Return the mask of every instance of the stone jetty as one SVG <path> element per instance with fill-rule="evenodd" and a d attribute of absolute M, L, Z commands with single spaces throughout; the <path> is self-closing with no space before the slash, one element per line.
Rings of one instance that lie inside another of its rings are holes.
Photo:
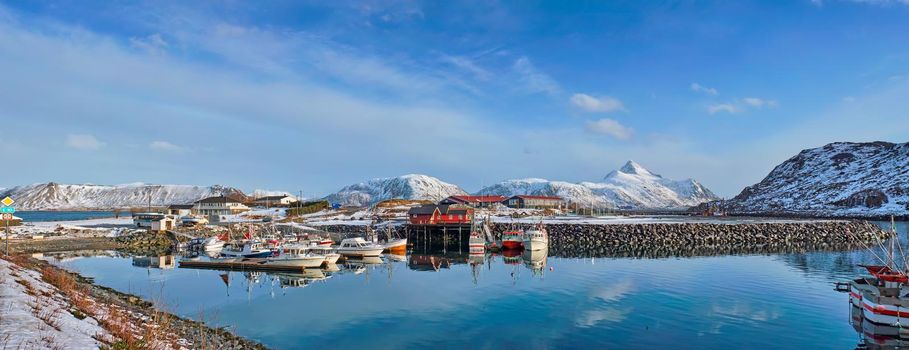
<path fill-rule="evenodd" d="M 690 256 L 753 253 L 771 253 L 861 248 L 890 237 L 890 233 L 867 221 L 783 221 L 779 222 L 748 223 L 744 222 L 716 223 L 701 222 L 683 223 L 603 224 L 546 224 L 550 238 L 550 254 L 568 257 L 649 257 Z M 507 224 L 494 224 L 493 229 L 496 237 L 511 226 Z"/>

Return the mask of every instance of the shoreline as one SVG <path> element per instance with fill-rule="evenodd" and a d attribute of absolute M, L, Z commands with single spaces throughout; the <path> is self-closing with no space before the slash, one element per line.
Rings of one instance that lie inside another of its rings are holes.
<path fill-rule="evenodd" d="M 95 319 L 97 324 L 107 331 L 111 337 L 97 340 L 112 348 L 121 348 L 128 345 L 140 347 L 234 349 L 269 349 L 262 344 L 235 334 L 223 327 L 214 328 L 205 324 L 204 320 L 197 321 L 181 317 L 156 307 L 152 303 L 134 295 L 96 284 L 90 279 L 44 260 L 21 254 L 1 258 L 11 265 L 37 272 L 43 280 L 55 288 L 57 293 L 64 296 L 70 307 L 69 313 Z M 144 338 L 153 339 L 150 343 Z"/>

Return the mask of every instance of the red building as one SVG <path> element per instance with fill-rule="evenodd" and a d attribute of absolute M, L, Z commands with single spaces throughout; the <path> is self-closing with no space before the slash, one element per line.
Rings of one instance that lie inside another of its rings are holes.
<path fill-rule="evenodd" d="M 410 223 L 416 225 L 431 225 L 454 224 L 470 224 L 473 216 L 473 208 L 458 206 L 444 205 L 426 205 L 410 209 L 408 212 Z"/>
<path fill-rule="evenodd" d="M 475 208 L 490 207 L 507 199 L 506 197 L 497 195 L 482 196 L 462 195 L 457 195 L 446 198 L 439 202 L 440 205 L 449 204 L 449 205 L 454 204 L 467 205 Z"/>

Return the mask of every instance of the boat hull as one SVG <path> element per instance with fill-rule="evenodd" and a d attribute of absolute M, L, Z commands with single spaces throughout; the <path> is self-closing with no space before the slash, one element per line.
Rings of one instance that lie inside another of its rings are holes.
<path fill-rule="evenodd" d="M 526 250 L 536 251 L 545 250 L 548 248 L 548 243 L 543 241 L 525 241 L 524 240 L 523 245 Z"/>
<path fill-rule="evenodd" d="M 358 249 L 347 249 L 339 248 L 338 253 L 343 256 L 358 257 L 377 257 L 381 255 L 384 250 L 383 246 L 378 248 Z"/>
<path fill-rule="evenodd" d="M 279 257 L 266 260 L 266 264 L 270 265 L 293 266 L 297 266 L 305 268 L 316 268 L 321 266 L 325 262 L 325 257 L 317 256 L 319 257 Z"/>
<path fill-rule="evenodd" d="M 232 258 L 264 258 L 269 257 L 273 255 L 273 251 L 268 251 L 248 253 L 240 252 L 226 251 L 228 252 L 222 251 L 221 254 L 222 256 Z"/>
<path fill-rule="evenodd" d="M 502 242 L 502 246 L 506 249 L 519 249 L 523 248 L 523 243 L 524 242 L 520 241 L 507 240 Z"/>
<path fill-rule="evenodd" d="M 385 250 L 390 251 L 406 251 L 407 241 L 406 237 L 405 239 L 399 239 L 391 241 L 384 245 Z"/>
<path fill-rule="evenodd" d="M 325 264 L 330 265 L 335 264 L 339 259 L 341 255 L 336 253 L 332 253 L 328 254 L 324 254 L 325 258 L 324 260 Z"/>

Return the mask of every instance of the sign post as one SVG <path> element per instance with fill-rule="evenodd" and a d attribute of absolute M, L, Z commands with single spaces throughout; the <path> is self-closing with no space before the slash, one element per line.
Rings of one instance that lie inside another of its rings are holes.
<path fill-rule="evenodd" d="M 15 213 L 15 208 L 11 206 L 15 201 L 8 196 L 1 200 L 0 201 L 0 213 L 2 213 L 2 218 L 6 224 L 6 243 L 6 255 L 9 256 L 9 225 L 13 218 L 13 213 Z"/>

